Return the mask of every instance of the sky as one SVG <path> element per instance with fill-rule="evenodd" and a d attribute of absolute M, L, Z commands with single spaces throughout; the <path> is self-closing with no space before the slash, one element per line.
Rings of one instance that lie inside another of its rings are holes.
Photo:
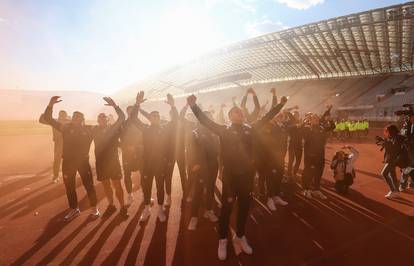
<path fill-rule="evenodd" d="M 109 95 L 129 85 L 172 66 L 187 62 L 207 52 L 232 43 L 264 34 L 321 20 L 380 7 L 402 3 L 406 1 L 380 0 L 187 0 L 0 0 L 0 89 L 49 90 L 75 90 L 94 91 Z"/>

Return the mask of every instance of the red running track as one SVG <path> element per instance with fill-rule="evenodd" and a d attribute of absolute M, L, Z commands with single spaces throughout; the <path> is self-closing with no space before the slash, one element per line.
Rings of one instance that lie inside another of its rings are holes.
<path fill-rule="evenodd" d="M 384 198 L 387 188 L 380 175 L 382 155 L 374 144 L 355 144 L 361 155 L 357 165 L 357 177 L 349 195 L 345 197 L 339 196 L 333 191 L 331 170 L 327 166 L 324 173 L 323 190 L 329 197 L 325 201 L 304 199 L 297 184 L 289 184 L 285 188 L 289 205 L 271 213 L 257 198 L 252 205 L 246 234 L 255 252 L 250 256 L 243 254 L 236 256 L 230 247 L 228 261 L 220 262 L 217 258 L 217 226 L 201 218 L 196 232 L 186 230 L 189 220 L 189 206 L 180 209 L 181 193 L 178 171 L 174 173 L 173 190 L 173 203 L 168 212 L 168 220 L 164 224 L 157 221 L 154 208 L 150 220 L 145 224 L 139 224 L 139 216 L 142 209 L 142 197 L 140 189 L 135 192 L 136 199 L 130 209 L 130 218 L 124 221 L 114 214 L 109 219 L 87 220 L 87 201 L 83 187 L 77 185 L 83 211 L 81 216 L 68 223 L 62 220 L 67 206 L 63 184 L 51 184 L 51 170 L 45 167 L 32 169 L 35 174 L 22 174 L 18 171 L 0 175 L 0 265 L 74 265 L 280 265 L 412 265 L 412 253 L 414 249 L 414 191 L 403 192 L 400 199 L 391 201 Z M 100 210 L 107 208 L 102 187 L 97 185 Z M 341 143 L 327 145 L 327 159 L 329 159 Z M 34 154 L 31 160 L 40 160 Z"/>

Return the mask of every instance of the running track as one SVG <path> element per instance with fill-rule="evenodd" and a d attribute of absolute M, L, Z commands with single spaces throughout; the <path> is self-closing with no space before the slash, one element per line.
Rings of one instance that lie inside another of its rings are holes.
<path fill-rule="evenodd" d="M 168 212 L 168 220 L 164 224 L 157 221 L 154 208 L 150 220 L 145 224 L 139 224 L 139 216 L 143 207 L 141 191 L 137 188 L 134 202 L 130 209 L 130 218 L 124 222 L 116 214 L 107 219 L 87 220 L 87 211 L 68 224 L 62 220 L 67 207 L 63 184 L 50 184 L 51 170 L 42 159 L 33 154 L 30 160 L 40 160 L 39 167 L 31 167 L 32 172 L 0 173 L 0 265 L 74 265 L 280 265 L 412 265 L 412 252 L 414 248 L 414 190 L 402 194 L 401 199 L 390 201 L 383 197 L 387 190 L 385 183 L 378 175 L 380 171 L 382 155 L 374 144 L 354 144 L 361 154 L 357 167 L 357 178 L 349 196 L 341 197 L 333 192 L 331 171 L 325 167 L 323 190 L 329 197 L 326 201 L 304 199 L 297 184 L 286 185 L 285 190 L 289 204 L 272 213 L 265 207 L 264 201 L 256 198 L 252 206 L 246 234 L 254 249 L 254 254 L 250 256 L 242 254 L 236 256 L 230 247 L 227 262 L 221 262 L 216 258 L 217 248 L 216 225 L 201 218 L 196 232 L 186 230 L 189 219 L 189 206 L 180 207 L 181 193 L 178 171 L 175 171 L 173 186 L 173 202 Z M 87 210 L 88 204 L 83 188 L 79 181 L 78 194 L 82 209 Z M 100 200 L 99 207 L 103 211 L 106 207 L 102 186 L 96 185 Z M 327 159 L 331 158 L 333 152 L 342 144 L 336 143 L 327 146 Z M 221 182 L 217 181 L 216 200 L 220 193 Z"/>

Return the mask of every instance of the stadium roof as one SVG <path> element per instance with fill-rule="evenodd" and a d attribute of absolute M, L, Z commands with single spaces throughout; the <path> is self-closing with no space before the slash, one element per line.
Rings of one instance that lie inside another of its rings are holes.
<path fill-rule="evenodd" d="M 325 20 L 272 33 L 243 41 L 208 54 L 186 64 L 176 67 L 138 83 L 138 87 L 147 91 L 150 98 L 157 98 L 163 96 L 166 91 L 176 94 L 184 94 L 196 91 L 205 91 L 222 89 L 230 87 L 289 80 L 343 77 L 413 71 L 414 35 L 414 1 L 402 4 Z"/>

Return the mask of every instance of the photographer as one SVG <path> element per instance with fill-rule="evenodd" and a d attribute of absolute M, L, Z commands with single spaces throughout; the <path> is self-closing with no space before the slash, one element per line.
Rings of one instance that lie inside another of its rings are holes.
<path fill-rule="evenodd" d="M 407 160 L 406 151 L 404 147 L 404 138 L 399 132 L 398 128 L 394 125 L 388 125 L 384 130 L 384 134 L 385 138 L 376 137 L 376 144 L 383 147 L 380 149 L 384 151 L 384 166 L 381 173 L 391 190 L 384 196 L 389 199 L 394 198 L 398 196 L 397 182 L 396 173 L 396 168 L 397 166 L 402 169 L 407 167 Z"/>
<path fill-rule="evenodd" d="M 408 166 L 402 170 L 400 181 L 399 191 L 401 192 L 405 190 L 405 189 L 409 187 L 409 181 L 414 175 L 414 118 L 413 105 L 404 105 L 404 107 L 408 107 L 410 110 L 403 110 L 395 112 L 396 115 L 404 116 L 402 128 L 400 129 L 401 135 L 405 137 L 404 148 L 406 149 L 408 158 Z"/>

